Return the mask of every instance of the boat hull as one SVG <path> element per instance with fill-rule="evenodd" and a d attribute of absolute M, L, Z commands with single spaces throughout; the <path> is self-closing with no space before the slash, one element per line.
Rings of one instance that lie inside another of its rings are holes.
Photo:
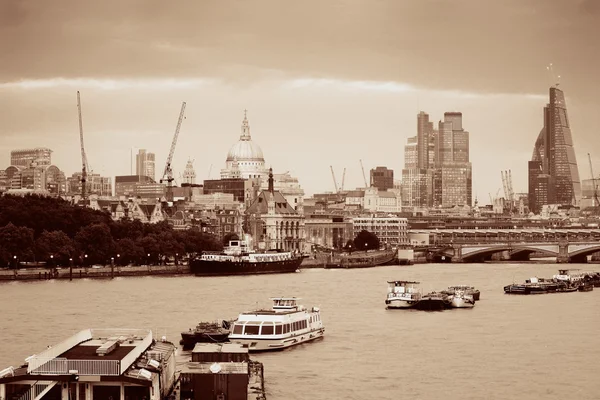
<path fill-rule="evenodd" d="M 315 340 L 324 336 L 325 328 L 320 328 L 311 331 L 284 338 L 269 339 L 265 338 L 246 338 L 233 335 L 229 337 L 230 342 L 240 344 L 248 348 L 248 352 L 262 352 L 279 350 L 303 343 Z"/>
<path fill-rule="evenodd" d="M 414 301 L 401 299 L 389 299 L 385 301 L 387 308 L 392 309 L 407 309 L 414 308 L 418 301 Z"/>
<path fill-rule="evenodd" d="M 214 333 L 208 332 L 182 332 L 181 335 L 182 338 L 180 342 L 183 345 L 184 349 L 189 349 L 194 347 L 196 343 L 221 343 L 228 342 L 229 332 L 225 333 L 215 332 Z"/>
<path fill-rule="evenodd" d="M 433 298 L 423 298 L 417 301 L 397 300 L 385 300 L 388 309 L 413 309 L 427 311 L 438 311 L 442 310 L 446 308 L 446 304 L 443 299 Z"/>
<path fill-rule="evenodd" d="M 265 262 L 229 261 L 202 260 L 198 259 L 190 261 L 190 272 L 195 275 L 200 276 L 246 275 L 259 274 L 293 273 L 298 270 L 303 259 L 299 257 L 289 260 Z"/>
<path fill-rule="evenodd" d="M 473 308 L 475 304 L 475 301 L 473 300 L 457 297 L 453 297 L 450 302 L 450 307 L 453 308 Z"/>
<path fill-rule="evenodd" d="M 329 261 L 325 264 L 325 269 L 341 269 L 364 268 L 374 267 L 386 265 L 390 265 L 396 258 L 396 253 L 392 251 L 387 251 L 384 253 L 365 254 L 357 253 L 357 254 L 344 257 L 334 258 Z"/>

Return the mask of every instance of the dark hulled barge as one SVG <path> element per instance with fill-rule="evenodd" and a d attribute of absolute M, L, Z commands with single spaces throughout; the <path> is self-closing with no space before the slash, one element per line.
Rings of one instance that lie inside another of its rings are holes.
<path fill-rule="evenodd" d="M 190 272 L 198 276 L 246 275 L 253 274 L 290 273 L 298 270 L 303 259 L 290 252 L 272 251 L 268 251 L 261 253 L 252 252 L 244 241 L 234 240 L 221 252 L 206 252 L 196 259 L 190 261 Z"/>
<path fill-rule="evenodd" d="M 180 342 L 184 349 L 193 349 L 197 343 L 219 343 L 228 342 L 228 338 L 231 331 L 232 321 L 223 320 L 219 322 L 201 322 L 194 328 L 186 332 L 181 332 L 181 336 L 182 338 Z"/>

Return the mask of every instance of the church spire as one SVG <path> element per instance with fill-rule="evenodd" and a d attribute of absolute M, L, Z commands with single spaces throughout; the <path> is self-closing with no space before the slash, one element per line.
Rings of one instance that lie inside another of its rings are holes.
<path fill-rule="evenodd" d="M 274 182 L 272 168 L 269 168 L 268 189 L 269 192 L 272 193 L 274 192 Z"/>
<path fill-rule="evenodd" d="M 249 124 L 248 123 L 247 115 L 247 111 L 245 108 L 244 113 L 244 119 L 242 125 L 240 140 L 251 140 Z"/>

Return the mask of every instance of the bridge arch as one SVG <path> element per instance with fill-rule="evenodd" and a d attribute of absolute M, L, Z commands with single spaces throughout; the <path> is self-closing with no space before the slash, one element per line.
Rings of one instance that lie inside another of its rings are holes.
<path fill-rule="evenodd" d="M 569 258 L 578 258 L 587 257 L 587 256 L 600 251 L 600 243 L 596 244 L 584 245 L 569 245 L 569 252 L 568 254 Z"/>
<path fill-rule="evenodd" d="M 499 252 L 508 251 L 512 249 L 512 247 L 507 245 L 502 245 L 498 246 L 492 246 L 481 248 L 472 249 L 466 248 L 462 249 L 462 262 L 468 262 L 472 261 L 476 259 L 480 259 L 490 257 L 494 254 Z"/>

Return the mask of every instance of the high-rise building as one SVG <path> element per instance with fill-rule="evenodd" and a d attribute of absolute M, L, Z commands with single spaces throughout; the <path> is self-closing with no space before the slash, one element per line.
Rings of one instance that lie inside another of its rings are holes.
<path fill-rule="evenodd" d="M 139 149 L 138 153 L 136 156 L 136 175 L 146 176 L 155 181 L 155 154 L 147 152 L 145 149 Z"/>
<path fill-rule="evenodd" d="M 535 143 L 531 161 L 539 164 L 529 164 L 529 204 L 531 212 L 538 213 L 543 205 L 549 204 L 570 205 L 579 205 L 581 197 L 581 186 L 567 111 L 564 93 L 554 86 L 549 89 L 549 102 L 544 109 L 544 124 Z M 539 189 L 548 185 L 545 192 Z"/>
<path fill-rule="evenodd" d="M 394 187 L 394 171 L 385 167 L 379 166 L 374 169 L 370 169 L 370 186 L 376 188 L 381 191 L 385 191 Z"/>
<path fill-rule="evenodd" d="M 472 168 L 469 159 L 469 133 L 462 128 L 462 112 L 445 112 L 443 121 L 438 122 L 438 130 L 434 130 L 428 114 L 421 112 L 417 115 L 418 125 L 417 136 L 409 139 L 405 149 L 405 167 L 402 172 L 402 193 L 403 205 L 417 207 L 440 206 L 446 207 L 458 205 L 471 205 L 472 199 Z"/>
<path fill-rule="evenodd" d="M 45 148 L 35 148 L 33 149 L 29 149 L 15 150 L 11 151 L 11 165 L 15 166 L 19 166 L 27 168 L 31 166 L 32 162 L 34 162 L 39 166 L 51 166 L 51 156 L 52 150 Z"/>

